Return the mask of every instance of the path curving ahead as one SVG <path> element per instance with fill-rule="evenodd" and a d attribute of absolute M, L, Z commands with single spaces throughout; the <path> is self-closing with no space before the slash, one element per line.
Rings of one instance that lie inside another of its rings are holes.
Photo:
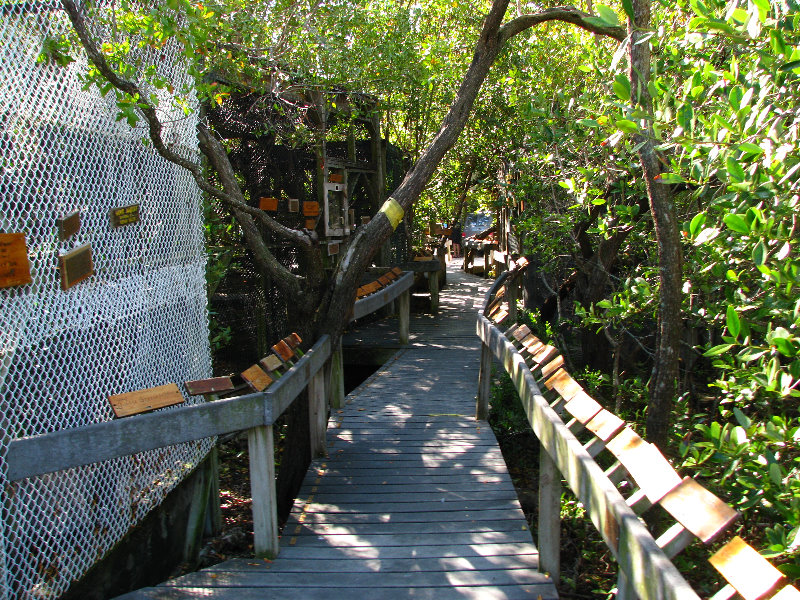
<path fill-rule="evenodd" d="M 552 581 L 537 572 L 539 558 L 491 427 L 474 419 L 480 349 L 475 330 L 476 313 L 490 282 L 461 272 L 454 262 L 448 270 L 448 285 L 441 295 L 439 315 L 412 315 L 410 343 L 347 397 L 345 408 L 333 413 L 328 429 L 328 457 L 313 462 L 282 534 L 280 556 L 273 562 L 251 559 L 236 559 L 124 596 L 127 600 L 205 598 L 246 600 L 257 599 L 400 599 L 551 600 L 557 597 Z M 365 344 L 396 336 L 396 327 L 388 320 L 349 334 L 348 340 Z"/>

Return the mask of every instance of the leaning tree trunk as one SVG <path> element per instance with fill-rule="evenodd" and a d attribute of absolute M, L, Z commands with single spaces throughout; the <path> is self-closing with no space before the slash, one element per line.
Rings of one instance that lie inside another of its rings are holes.
<path fill-rule="evenodd" d="M 648 120 L 641 120 L 641 131 L 635 138 L 647 188 L 651 212 L 654 222 L 658 249 L 660 288 L 657 345 L 650 384 L 650 397 L 647 411 L 646 432 L 648 440 L 664 449 L 667 445 L 672 406 L 675 398 L 678 375 L 681 328 L 682 249 L 673 197 L 669 186 L 657 180 L 663 171 L 664 160 L 656 148 L 653 130 Z M 634 20 L 629 23 L 630 45 L 630 74 L 633 105 L 648 114 L 652 112 L 652 101 L 648 89 L 650 69 L 650 43 L 644 38 L 650 26 L 650 0 L 633 0 Z"/>

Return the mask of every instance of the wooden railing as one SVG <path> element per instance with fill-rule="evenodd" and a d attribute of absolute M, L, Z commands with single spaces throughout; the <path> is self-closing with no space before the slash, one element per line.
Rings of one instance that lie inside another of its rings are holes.
<path fill-rule="evenodd" d="M 10 441 L 6 457 L 8 479 L 12 481 L 100 462 L 172 445 L 244 430 L 248 432 L 254 535 L 254 550 L 257 556 L 275 556 L 278 551 L 278 528 L 275 487 L 273 425 L 280 415 L 294 402 L 304 389 L 308 388 L 311 446 L 315 455 L 324 453 L 327 416 L 325 381 L 323 368 L 331 353 L 330 338 L 324 335 L 276 381 L 263 391 L 196 405 L 176 407 L 167 411 L 144 414 Z"/>
<path fill-rule="evenodd" d="M 480 420 L 488 417 L 492 357 L 499 360 L 512 379 L 533 430 L 540 440 L 538 541 L 541 569 L 558 581 L 561 484 L 563 478 L 575 494 L 618 563 L 617 596 L 618 600 L 699 598 L 670 560 L 696 540 L 708 544 L 720 537 L 738 517 L 738 513 L 690 477 L 681 478 L 656 447 L 643 440 L 633 429 L 590 397 L 565 369 L 563 359 L 555 348 L 542 343 L 525 325 L 516 324 L 516 300 L 521 276 L 528 262 L 522 260 L 510 271 L 502 274 L 487 294 L 482 313 L 478 317 L 477 331 L 483 343 L 476 415 Z M 762 600 L 779 590 L 773 598 L 783 600 L 800 596 L 771 564 L 737 536 L 733 538 L 708 560 L 729 583 L 713 598 L 726 600 L 737 594 L 746 600 Z M 646 525 L 647 509 L 658 503 L 671 518 L 671 524 L 656 538 L 649 531 L 656 528 L 655 519 Z M 594 459 L 603 451 L 610 453 L 613 465 L 604 471 Z"/>

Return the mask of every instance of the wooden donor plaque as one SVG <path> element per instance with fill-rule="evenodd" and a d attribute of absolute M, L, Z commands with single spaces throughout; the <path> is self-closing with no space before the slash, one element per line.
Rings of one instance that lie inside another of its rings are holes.
<path fill-rule="evenodd" d="M 303 204 L 303 212 L 304 216 L 311 217 L 315 217 L 319 215 L 320 210 L 319 206 L 319 202 L 313 201 L 304 201 Z"/>
<path fill-rule="evenodd" d="M 274 380 L 258 365 L 254 365 L 241 373 L 241 376 L 252 389 L 258 392 L 262 391 L 268 387 Z"/>
<path fill-rule="evenodd" d="M 316 220 L 313 218 L 309 218 L 305 220 L 305 228 L 309 230 L 314 230 L 316 227 Z"/>
<path fill-rule="evenodd" d="M 81 214 L 77 211 L 56 220 L 56 222 L 58 229 L 58 236 L 61 241 L 65 241 L 71 237 L 79 231 L 81 224 Z"/>
<path fill-rule="evenodd" d="M 61 287 L 65 291 L 94 274 L 94 269 L 90 244 L 86 244 L 58 257 L 58 263 L 61 276 Z"/>
<path fill-rule="evenodd" d="M 26 285 L 32 283 L 25 237 L 25 233 L 0 233 L 0 288 Z"/>
<path fill-rule="evenodd" d="M 291 197 L 288 201 L 288 206 L 289 212 L 294 213 L 300 212 L 299 211 L 300 203 L 299 199 L 291 199 Z"/>
<path fill-rule="evenodd" d="M 230 377 L 216 377 L 207 379 L 190 381 L 184 382 L 184 386 L 190 395 L 209 395 L 233 390 L 234 387 Z"/>
<path fill-rule="evenodd" d="M 140 219 L 140 204 L 134 204 L 126 206 L 112 209 L 110 212 L 111 223 L 114 228 L 117 228 L 137 223 Z"/>
<path fill-rule="evenodd" d="M 116 416 L 123 417 L 178 404 L 185 401 L 175 382 L 161 386 L 110 396 L 109 401 Z"/>
<path fill-rule="evenodd" d="M 339 243 L 337 242 L 332 242 L 327 244 L 327 252 L 329 256 L 336 255 L 339 253 Z"/>
<path fill-rule="evenodd" d="M 261 197 L 259 203 L 259 207 L 261 210 L 274 212 L 278 210 L 278 198 L 272 197 Z"/>

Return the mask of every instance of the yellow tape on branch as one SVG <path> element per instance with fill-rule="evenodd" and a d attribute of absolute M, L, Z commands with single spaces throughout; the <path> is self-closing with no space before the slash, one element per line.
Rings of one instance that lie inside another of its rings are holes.
<path fill-rule="evenodd" d="M 383 205 L 379 211 L 382 212 L 386 215 L 393 229 L 396 229 L 399 224 L 402 220 L 404 213 L 403 209 L 395 199 L 389 198 Z"/>

